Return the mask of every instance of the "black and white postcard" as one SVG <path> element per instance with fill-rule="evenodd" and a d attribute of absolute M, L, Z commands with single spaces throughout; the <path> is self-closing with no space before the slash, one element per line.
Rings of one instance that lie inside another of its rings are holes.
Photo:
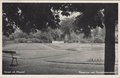
<path fill-rule="evenodd" d="M 120 74 L 118 69 L 119 65 L 118 60 L 119 55 L 118 50 L 118 45 L 119 40 L 118 39 L 119 19 L 118 15 L 119 15 L 119 1 L 101 1 L 97 2 L 93 1 L 84 2 L 80 1 L 58 1 L 60 2 L 54 1 L 24 1 L 8 1 L 4 1 L 1 3 L 2 9 L 2 22 L 1 20 L 2 26 L 1 25 L 2 31 L 2 56 L 1 54 L 2 60 L 2 75 L 44 75 L 78 75 L 82 76 L 89 75 L 97 75 L 104 76 L 108 75 L 117 76 Z"/>

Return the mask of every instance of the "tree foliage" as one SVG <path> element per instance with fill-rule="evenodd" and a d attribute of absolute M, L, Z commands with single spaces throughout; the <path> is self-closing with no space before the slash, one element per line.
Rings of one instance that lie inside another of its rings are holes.
<path fill-rule="evenodd" d="M 55 18 L 52 12 L 51 13 L 52 3 L 51 5 L 46 3 L 40 4 L 31 4 L 21 3 L 23 4 L 19 3 L 18 4 L 12 3 L 4 3 L 3 6 L 3 12 L 6 16 L 10 20 L 14 21 L 17 26 L 24 32 L 28 33 L 32 30 L 31 29 L 37 30 L 36 29 L 42 30 L 43 28 L 43 30 L 47 28 L 47 27 L 56 28 L 56 26 L 58 23 L 59 22 L 60 22 L 58 18 L 56 16 Z M 7 25 L 4 20 L 6 18 L 3 18 L 3 27 L 6 27 Z M 7 30 L 5 29 L 5 31 L 9 31 Z"/>

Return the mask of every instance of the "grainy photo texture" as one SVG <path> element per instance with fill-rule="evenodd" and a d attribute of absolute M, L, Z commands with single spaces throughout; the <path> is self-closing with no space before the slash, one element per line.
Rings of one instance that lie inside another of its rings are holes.
<path fill-rule="evenodd" d="M 12 75 L 18 75 L 16 74 L 24 75 L 26 74 L 31 75 L 35 75 L 33 74 L 40 75 L 118 75 L 118 3 L 11 3 L 3 2 L 2 5 L 2 43 L 2 74 L 5 75 L 7 74 Z"/>

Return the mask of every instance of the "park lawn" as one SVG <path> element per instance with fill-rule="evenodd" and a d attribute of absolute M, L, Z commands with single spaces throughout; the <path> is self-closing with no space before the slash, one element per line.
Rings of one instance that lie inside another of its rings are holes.
<path fill-rule="evenodd" d="M 83 71 L 84 72 L 93 72 L 98 71 L 103 72 L 104 68 L 104 44 L 97 44 L 91 43 L 91 44 L 73 43 L 63 43 L 59 44 L 45 43 L 21 43 L 17 44 L 10 44 L 3 47 L 3 50 L 12 50 L 16 51 L 19 57 L 18 56 L 19 65 L 15 67 L 13 67 L 9 66 L 11 61 L 11 59 L 6 56 L 9 56 L 9 54 L 7 54 L 3 53 L 3 71 L 8 70 L 18 70 L 25 71 L 24 75 L 25 74 L 82 74 L 79 72 Z M 116 46 L 116 72 L 117 70 L 117 48 Z M 117 44 L 116 45 L 117 47 Z M 87 74 L 89 73 L 86 73 Z"/>

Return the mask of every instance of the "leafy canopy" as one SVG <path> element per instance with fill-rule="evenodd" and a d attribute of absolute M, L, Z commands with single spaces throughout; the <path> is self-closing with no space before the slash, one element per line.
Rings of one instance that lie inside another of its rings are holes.
<path fill-rule="evenodd" d="M 104 8 L 105 12 L 107 8 L 108 11 L 111 6 L 112 11 L 116 11 L 114 15 L 115 15 L 119 12 L 117 12 L 118 9 L 114 7 L 119 6 L 115 3 L 3 3 L 3 34 L 5 35 L 9 35 L 14 32 L 15 28 L 17 27 L 21 29 L 22 31 L 28 33 L 32 31 L 30 30 L 36 30 L 36 29 L 40 30 L 44 30 L 49 27 L 53 28 L 57 28 L 59 26 L 60 18 L 59 20 L 59 15 L 53 15 L 53 12 L 50 10 L 53 9 L 55 11 L 61 10 L 63 12 L 60 14 L 67 16 L 71 15 L 70 14 L 69 12 L 75 12 L 73 11 L 80 12 L 81 12 L 81 15 L 76 18 L 76 25 L 80 28 L 81 28 L 86 32 L 92 28 L 95 28 L 97 26 L 103 27 L 103 21 L 101 12 Z M 116 17 L 115 20 L 117 19 Z"/>

